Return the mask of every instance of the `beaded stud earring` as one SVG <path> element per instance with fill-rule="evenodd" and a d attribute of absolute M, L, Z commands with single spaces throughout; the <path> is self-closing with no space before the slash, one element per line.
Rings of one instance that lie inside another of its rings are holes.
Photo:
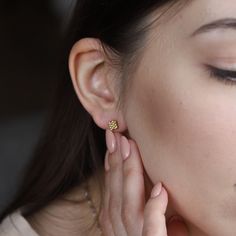
<path fill-rule="evenodd" d="M 110 122 L 109 120 L 108 126 L 111 131 L 115 130 L 119 128 L 118 123 L 116 120 L 111 120 Z"/>

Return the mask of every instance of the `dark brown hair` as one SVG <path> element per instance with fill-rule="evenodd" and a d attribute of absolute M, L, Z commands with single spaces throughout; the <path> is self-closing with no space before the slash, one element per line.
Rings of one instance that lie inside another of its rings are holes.
<path fill-rule="evenodd" d="M 98 170 L 104 167 L 104 158 L 106 150 L 104 130 L 96 126 L 88 112 L 84 109 L 74 91 L 67 66 L 67 62 L 70 49 L 77 40 L 87 37 L 91 37 L 100 39 L 105 48 L 112 52 L 118 60 L 123 76 L 127 66 L 135 63 L 137 51 L 140 50 L 146 31 L 148 27 L 143 23 L 148 15 L 155 10 L 165 6 L 174 4 L 181 1 L 165 0 L 137 0 L 133 1 L 111 0 L 79 0 L 73 12 L 73 16 L 67 33 L 62 63 L 65 70 L 64 76 L 58 80 L 58 84 L 54 97 L 50 114 L 49 114 L 39 141 L 33 153 L 33 157 L 26 167 L 22 181 L 17 192 L 12 201 L 2 212 L 0 216 L 0 222 L 9 214 L 19 208 L 25 207 L 23 215 L 28 216 L 39 210 L 55 199 L 68 191 L 75 186 L 78 186 L 93 175 L 97 175 L 99 180 Z M 123 96 L 121 91 L 121 100 Z"/>

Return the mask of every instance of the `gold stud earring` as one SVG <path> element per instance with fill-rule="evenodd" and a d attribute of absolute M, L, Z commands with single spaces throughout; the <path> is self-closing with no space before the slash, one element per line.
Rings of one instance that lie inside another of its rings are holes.
<path fill-rule="evenodd" d="M 108 125 L 110 130 L 112 131 L 118 129 L 119 128 L 118 123 L 116 120 L 112 120 L 110 121 L 109 121 Z"/>

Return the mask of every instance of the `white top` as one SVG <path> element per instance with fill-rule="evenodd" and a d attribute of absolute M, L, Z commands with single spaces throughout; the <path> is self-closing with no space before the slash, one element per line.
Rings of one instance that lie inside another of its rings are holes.
<path fill-rule="evenodd" d="M 19 208 L 18 210 L 4 218 L 1 224 L 0 225 L 0 236 L 39 236 L 33 229 L 27 220 L 22 216 L 21 211 Z"/>

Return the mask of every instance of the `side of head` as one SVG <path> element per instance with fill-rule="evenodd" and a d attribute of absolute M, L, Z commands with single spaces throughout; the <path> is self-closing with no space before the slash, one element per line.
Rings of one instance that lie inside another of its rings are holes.
<path fill-rule="evenodd" d="M 229 206 L 235 206 L 234 182 L 236 177 L 231 166 L 236 164 L 235 158 L 236 152 L 234 143 L 236 127 L 232 118 L 236 117 L 236 110 L 233 105 L 236 97 L 234 89 L 210 78 L 207 64 L 222 68 L 229 63 L 230 52 L 223 51 L 227 42 L 231 42 L 235 35 L 226 30 L 223 36 L 214 31 L 199 35 L 193 35 L 194 31 L 203 24 L 220 18 L 233 16 L 236 10 L 232 7 L 234 3 L 216 5 L 213 1 L 178 1 L 172 2 L 162 1 L 161 7 L 154 6 L 145 18 L 136 19 L 127 25 L 126 32 L 121 25 L 117 29 L 109 27 L 114 22 L 107 22 L 109 30 L 103 35 L 110 35 L 115 38 L 110 42 L 99 35 L 80 39 L 74 45 L 69 56 L 69 67 L 74 88 L 79 99 L 84 107 L 91 115 L 97 126 L 105 130 L 109 121 L 113 119 L 118 120 L 120 127 L 118 131 L 123 133 L 136 141 L 140 149 L 144 166 L 146 171 L 153 183 L 162 181 L 169 193 L 171 207 L 187 220 L 193 234 L 200 235 L 220 235 L 226 232 L 230 235 L 236 232 L 236 228 L 226 227 L 227 223 L 235 221 L 235 209 Z M 122 11 L 118 11 L 118 15 L 122 18 Z"/>
<path fill-rule="evenodd" d="M 40 142 L 17 195 L 15 199 L 4 212 L 0 218 L 17 208 L 30 203 L 26 214 L 31 214 L 73 187 L 79 185 L 86 178 L 102 168 L 106 149 L 104 132 L 110 120 L 115 119 L 119 122 L 119 132 L 135 140 L 140 150 L 144 167 L 152 182 L 162 181 L 168 191 L 170 206 L 187 221 L 193 235 L 236 235 L 235 222 L 236 218 L 235 185 L 236 148 L 234 143 L 236 131 L 235 119 L 236 115 L 235 102 L 236 96 L 234 82 L 230 78 L 234 76 L 235 60 L 235 23 L 234 18 L 236 11 L 235 0 L 220 2 L 215 0 L 181 1 L 156 0 L 150 1 L 106 1 L 80 0 L 75 10 L 75 15 L 68 36 L 72 38 L 68 45 L 68 53 L 65 57 L 66 61 L 66 75 L 61 80 L 55 100 L 55 106 Z M 223 18 L 229 18 L 226 20 L 216 21 Z"/>

